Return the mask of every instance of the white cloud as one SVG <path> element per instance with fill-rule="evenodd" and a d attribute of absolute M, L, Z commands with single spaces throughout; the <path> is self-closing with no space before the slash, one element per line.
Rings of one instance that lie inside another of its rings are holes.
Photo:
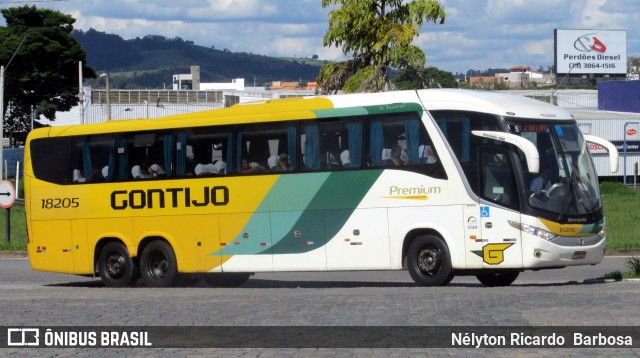
<path fill-rule="evenodd" d="M 306 57 L 316 54 L 322 59 L 336 60 L 344 58 L 340 48 L 322 46 L 322 40 L 327 28 L 327 9 L 322 8 L 320 0 L 123 0 L 100 1 L 70 0 L 35 4 L 53 8 L 72 15 L 77 21 L 74 28 L 85 30 L 90 28 L 119 35 L 126 39 L 151 35 L 182 38 L 203 46 L 274 56 Z M 425 51 L 428 65 L 454 72 L 464 72 L 468 69 L 501 68 L 524 64 L 534 67 L 553 65 L 553 29 L 560 28 L 627 29 L 628 55 L 640 55 L 640 0 L 441 0 L 447 14 L 445 24 L 425 23 L 415 43 Z M 0 8 L 16 5 L 0 3 Z"/>

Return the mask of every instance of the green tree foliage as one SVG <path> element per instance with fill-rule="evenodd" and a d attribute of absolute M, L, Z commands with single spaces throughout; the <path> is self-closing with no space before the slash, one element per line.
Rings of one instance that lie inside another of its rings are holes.
<path fill-rule="evenodd" d="M 636 80 L 640 79 L 640 57 L 636 56 L 629 56 L 627 60 L 627 78 L 632 80 Z"/>
<path fill-rule="evenodd" d="M 415 0 L 411 1 L 395 0 L 322 0 L 322 7 L 338 6 L 329 13 L 329 27 L 324 37 L 324 46 L 334 46 L 341 47 L 344 54 L 353 58 L 347 61 L 323 65 L 317 80 L 324 93 L 335 92 L 342 89 L 346 92 L 375 92 L 390 89 L 389 68 L 423 68 L 426 60 L 423 51 L 411 44 L 415 37 L 419 35 L 419 29 L 424 21 L 444 23 L 446 10 L 435 0 Z"/>
<path fill-rule="evenodd" d="M 408 67 L 408 68 L 401 70 L 399 74 L 395 77 L 393 81 L 397 89 L 403 90 L 408 89 L 441 88 L 457 88 L 458 84 L 452 73 L 440 70 L 435 67 L 416 69 L 412 67 Z"/>
<path fill-rule="evenodd" d="M 42 115 L 51 120 L 55 120 L 55 111 L 67 111 L 79 103 L 78 62 L 85 61 L 86 53 L 71 35 L 75 19 L 68 15 L 49 9 L 39 9 L 34 6 L 24 6 L 4 9 L 0 10 L 6 21 L 6 27 L 0 27 L 0 63 L 6 66 L 5 75 L 4 93 L 6 113 L 5 131 L 27 131 L 30 126 L 31 105 L 35 108 L 37 114 Z M 96 71 L 83 65 L 83 77 L 96 78 Z M 13 59 L 8 63 L 13 55 Z"/>

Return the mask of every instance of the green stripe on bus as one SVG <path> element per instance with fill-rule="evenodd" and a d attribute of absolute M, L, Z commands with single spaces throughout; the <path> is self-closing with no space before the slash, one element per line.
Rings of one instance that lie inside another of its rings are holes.
<path fill-rule="evenodd" d="M 423 109 L 421 105 L 417 103 L 407 102 L 409 103 L 402 103 L 368 106 L 343 108 L 339 108 L 319 110 L 313 110 L 312 112 L 319 118 L 327 118 L 342 117 L 357 116 L 373 114 L 385 114 L 409 112 L 417 112 L 422 113 Z"/>
<path fill-rule="evenodd" d="M 238 236 L 232 243 L 211 255 L 285 254 L 308 252 L 324 245 L 337 234 L 351 216 L 371 187 L 381 174 L 383 170 L 368 170 L 364 171 L 352 171 L 295 175 L 282 175 L 274 185 L 272 189 L 241 231 L 255 233 L 248 240 Z M 270 246 L 264 247 L 260 242 L 271 242 Z"/>
<path fill-rule="evenodd" d="M 334 172 L 329 176 L 305 210 L 296 221 L 286 222 L 277 221 L 278 226 L 272 224 L 272 254 L 283 254 L 304 253 L 323 246 L 336 235 L 353 213 L 382 172 L 381 170 L 369 170 L 367 171 L 356 171 Z"/>

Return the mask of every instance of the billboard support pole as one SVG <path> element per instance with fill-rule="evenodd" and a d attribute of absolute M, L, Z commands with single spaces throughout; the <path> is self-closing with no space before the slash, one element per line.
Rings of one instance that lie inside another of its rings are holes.
<path fill-rule="evenodd" d="M 627 174 L 626 176 L 627 169 L 626 164 L 627 166 L 627 126 L 632 124 L 639 125 L 640 125 L 640 122 L 625 122 L 624 127 L 624 132 L 623 153 L 623 182 L 626 186 L 627 182 Z"/>

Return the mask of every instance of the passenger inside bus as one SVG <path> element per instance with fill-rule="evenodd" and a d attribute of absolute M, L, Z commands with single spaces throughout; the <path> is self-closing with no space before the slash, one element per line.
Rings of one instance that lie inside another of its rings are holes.
<path fill-rule="evenodd" d="M 275 172 L 282 172 L 291 171 L 291 167 L 289 162 L 289 158 L 288 154 L 283 152 L 278 156 L 273 156 L 268 159 L 268 163 L 270 168 L 270 171 Z"/>
<path fill-rule="evenodd" d="M 132 176 L 135 179 L 143 179 L 154 178 L 165 175 L 165 171 L 158 164 L 154 164 L 148 165 L 145 162 L 141 165 L 134 165 L 131 170 Z"/>
<path fill-rule="evenodd" d="M 399 145 L 394 145 L 394 147 L 390 150 L 389 154 L 389 158 L 387 160 L 386 165 L 393 165 L 398 166 L 403 165 L 407 165 L 409 164 L 408 160 L 407 155 L 402 149 Z M 384 156 L 383 154 L 383 158 L 384 160 Z"/>
<path fill-rule="evenodd" d="M 227 167 L 226 163 L 220 160 L 216 160 L 212 163 L 202 164 L 197 164 L 194 169 L 195 176 L 214 175 L 219 175 L 226 174 L 226 167 Z"/>
<path fill-rule="evenodd" d="M 350 167 L 350 165 L 351 163 L 349 150 L 344 150 L 340 155 L 340 159 L 344 167 Z"/>
<path fill-rule="evenodd" d="M 74 183 L 83 183 L 87 181 L 87 179 L 83 176 L 82 175 L 80 170 L 78 169 L 74 169 L 73 172 L 73 179 L 72 179 Z"/>
<path fill-rule="evenodd" d="M 435 153 L 430 145 L 420 145 L 419 149 L 418 150 L 420 163 L 429 164 L 433 164 L 437 162 L 437 157 L 436 159 Z"/>
<path fill-rule="evenodd" d="M 531 180 L 530 191 L 532 193 L 538 193 L 543 190 L 547 191 L 552 187 L 552 182 L 550 179 L 550 172 L 548 168 L 544 168 L 537 177 Z"/>
<path fill-rule="evenodd" d="M 241 162 L 241 173 L 244 174 L 262 173 L 266 172 L 266 168 L 256 162 L 250 161 L 246 158 L 243 158 Z"/>

